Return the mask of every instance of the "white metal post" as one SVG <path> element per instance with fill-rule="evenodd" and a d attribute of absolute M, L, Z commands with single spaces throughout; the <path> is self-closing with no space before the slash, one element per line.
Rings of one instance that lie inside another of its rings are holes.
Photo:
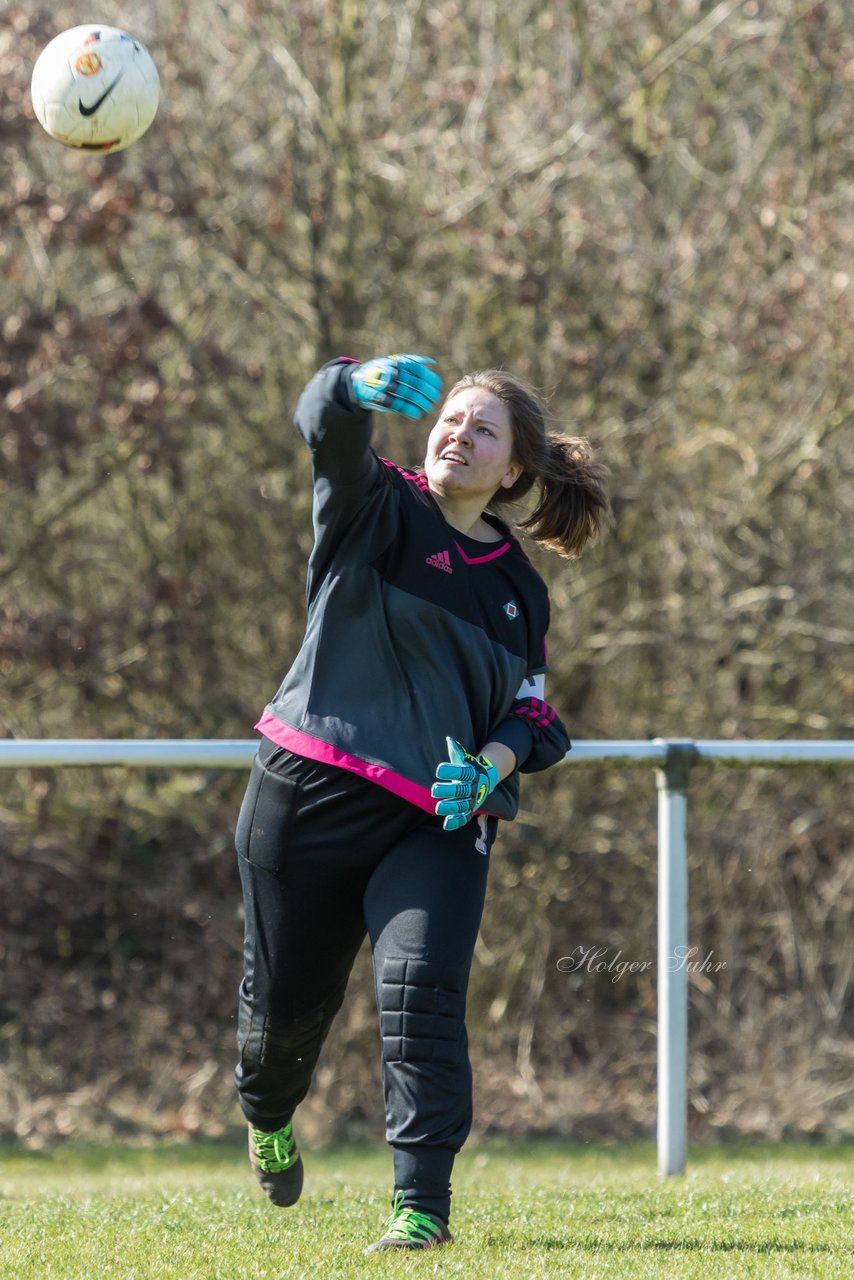
<path fill-rule="evenodd" d="M 658 1034 L 657 1131 L 658 1171 L 661 1176 L 680 1174 L 685 1170 L 687 1150 L 687 980 L 686 958 L 688 947 L 687 792 L 688 777 L 694 746 L 690 741 L 669 741 L 665 765 L 656 772 L 658 791 L 658 935 L 657 952 Z"/>

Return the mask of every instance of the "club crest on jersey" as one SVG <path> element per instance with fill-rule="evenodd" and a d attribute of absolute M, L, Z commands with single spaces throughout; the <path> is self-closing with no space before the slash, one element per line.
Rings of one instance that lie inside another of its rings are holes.
<path fill-rule="evenodd" d="M 427 564 L 440 569 L 448 573 L 454 573 L 450 561 L 449 551 L 445 550 L 437 553 L 426 558 Z"/>
<path fill-rule="evenodd" d="M 519 609 L 514 600 L 512 600 L 503 605 L 503 610 L 508 618 L 512 621 L 518 617 L 519 613 Z"/>

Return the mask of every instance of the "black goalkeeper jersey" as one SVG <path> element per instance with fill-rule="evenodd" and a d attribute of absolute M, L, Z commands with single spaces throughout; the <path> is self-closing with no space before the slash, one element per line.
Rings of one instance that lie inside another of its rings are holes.
<path fill-rule="evenodd" d="M 459 533 L 444 518 L 423 477 L 377 456 L 370 445 L 372 417 L 355 400 L 348 379 L 352 361 L 338 360 L 324 366 L 305 388 L 296 410 L 296 426 L 312 452 L 314 471 L 314 545 L 307 576 L 308 617 L 304 641 L 291 667 L 256 728 L 273 741 L 299 755 L 336 765 L 371 780 L 432 814 L 435 803 L 429 795 L 437 764 L 446 757 L 446 735 L 478 753 L 488 741 L 501 741 L 513 750 L 522 771 L 539 771 L 560 760 L 571 746 L 564 726 L 551 707 L 537 696 L 537 676 L 547 670 L 548 590 L 515 537 L 496 516 L 483 516 L 502 537 L 488 544 Z M 502 818 L 514 818 L 518 807 L 518 769 L 487 798 L 484 811 Z"/>

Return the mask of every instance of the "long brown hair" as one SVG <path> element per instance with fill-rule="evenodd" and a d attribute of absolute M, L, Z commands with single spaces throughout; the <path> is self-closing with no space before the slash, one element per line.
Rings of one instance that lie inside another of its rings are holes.
<path fill-rule="evenodd" d="M 499 489 L 490 501 L 488 509 L 519 501 L 535 486 L 539 486 L 538 500 L 527 518 L 516 523 L 536 541 L 568 558 L 578 556 L 586 544 L 600 532 L 611 515 L 606 486 L 607 469 L 593 460 L 589 444 L 585 439 L 547 430 L 544 410 L 533 390 L 520 378 L 503 370 L 487 369 L 465 374 L 451 390 L 446 399 L 467 388 L 480 386 L 502 400 L 508 406 L 513 434 L 513 461 L 522 467 L 522 473 L 511 487 Z"/>

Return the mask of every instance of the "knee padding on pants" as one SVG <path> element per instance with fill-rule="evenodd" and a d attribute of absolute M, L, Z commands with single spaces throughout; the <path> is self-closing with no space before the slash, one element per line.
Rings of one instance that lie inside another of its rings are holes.
<path fill-rule="evenodd" d="M 378 983 L 383 1056 L 383 1062 L 427 1063 L 444 1066 L 456 1066 L 465 1054 L 465 1029 L 466 975 L 428 960 L 389 956 L 383 963 Z"/>
<path fill-rule="evenodd" d="M 343 1000 L 344 994 L 343 988 L 334 998 L 305 1014 L 289 1019 L 256 1010 L 248 1003 L 240 1002 L 237 1039 L 241 1063 L 248 1068 L 259 1068 L 278 1065 L 283 1067 L 303 1061 L 314 1063 Z"/>

